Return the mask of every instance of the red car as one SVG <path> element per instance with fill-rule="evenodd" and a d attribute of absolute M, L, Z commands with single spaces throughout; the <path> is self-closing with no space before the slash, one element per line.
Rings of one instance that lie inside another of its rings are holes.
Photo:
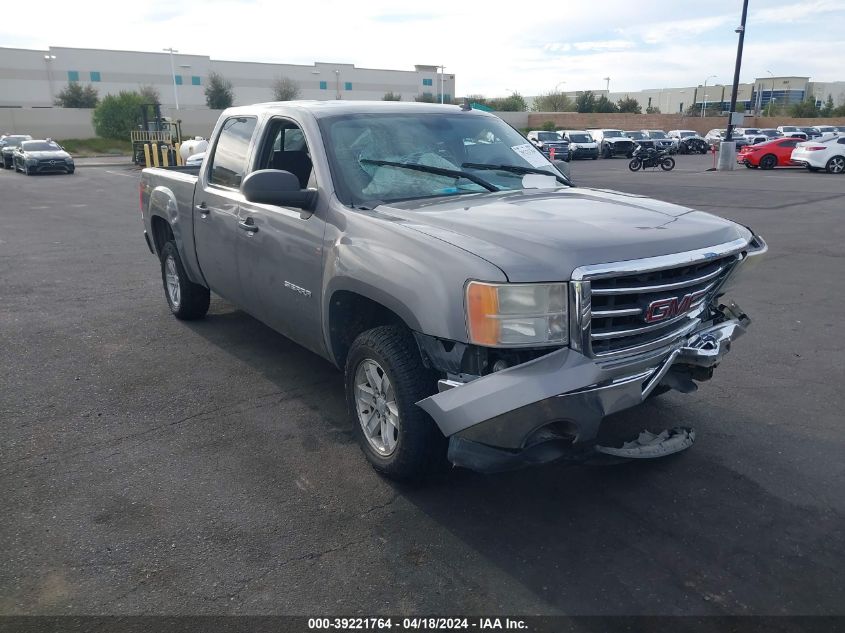
<path fill-rule="evenodd" d="M 791 160 L 792 151 L 802 139 L 785 137 L 743 147 L 737 156 L 737 162 L 749 168 L 773 169 L 778 166 L 797 166 Z"/>

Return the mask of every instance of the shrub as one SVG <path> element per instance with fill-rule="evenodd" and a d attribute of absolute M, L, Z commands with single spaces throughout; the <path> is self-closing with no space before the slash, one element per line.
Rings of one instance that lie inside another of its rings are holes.
<path fill-rule="evenodd" d="M 124 139 L 129 137 L 131 131 L 135 130 L 141 115 L 140 105 L 144 103 L 143 97 L 138 93 L 133 91 L 127 92 L 123 91 L 116 95 L 107 95 L 94 110 L 92 120 L 97 135 L 104 138 L 117 139 Z"/>
<path fill-rule="evenodd" d="M 83 88 L 78 82 L 70 82 L 68 86 L 59 93 L 54 102 L 58 106 L 65 108 L 93 108 L 97 106 L 99 99 L 97 90 L 89 84 Z"/>
<path fill-rule="evenodd" d="M 234 102 L 234 93 L 232 83 L 224 78 L 220 73 L 214 72 L 210 72 L 208 79 L 208 83 L 205 89 L 205 93 L 207 106 L 211 109 L 221 110 L 232 106 Z"/>

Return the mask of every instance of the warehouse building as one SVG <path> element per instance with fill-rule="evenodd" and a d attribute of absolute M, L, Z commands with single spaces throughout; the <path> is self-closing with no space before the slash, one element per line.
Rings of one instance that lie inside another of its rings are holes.
<path fill-rule="evenodd" d="M 233 84 L 236 105 L 273 100 L 273 83 L 282 77 L 295 81 L 300 89 L 299 99 L 328 100 L 332 99 L 381 100 L 388 91 L 400 95 L 404 102 L 426 95 L 437 101 L 451 101 L 455 92 L 455 75 L 443 74 L 438 66 L 416 65 L 412 71 L 359 68 L 352 64 L 318 63 L 307 65 L 243 62 L 214 60 L 206 56 L 164 52 L 143 52 L 51 47 L 46 50 L 0 48 L 0 107 L 52 107 L 57 94 L 71 82 L 94 86 L 101 97 L 119 92 L 136 90 L 141 86 L 152 86 L 158 91 L 166 108 L 197 109 L 206 109 L 205 91 L 210 73 L 217 72 Z"/>

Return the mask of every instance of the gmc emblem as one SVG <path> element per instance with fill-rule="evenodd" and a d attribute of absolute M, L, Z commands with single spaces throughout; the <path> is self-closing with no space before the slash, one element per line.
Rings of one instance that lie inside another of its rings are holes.
<path fill-rule="evenodd" d="M 682 297 L 674 297 L 652 301 L 648 306 L 645 313 L 644 320 L 648 323 L 654 323 L 673 318 L 690 310 L 692 305 L 706 294 L 707 290 L 702 290 L 687 294 Z"/>

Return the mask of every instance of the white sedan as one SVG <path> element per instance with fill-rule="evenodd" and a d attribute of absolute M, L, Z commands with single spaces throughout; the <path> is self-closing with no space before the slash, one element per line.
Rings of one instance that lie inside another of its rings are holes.
<path fill-rule="evenodd" d="M 839 136 L 802 142 L 798 144 L 792 152 L 791 161 L 805 166 L 809 171 L 817 171 L 824 168 L 828 173 L 837 174 L 845 173 L 845 136 Z"/>

